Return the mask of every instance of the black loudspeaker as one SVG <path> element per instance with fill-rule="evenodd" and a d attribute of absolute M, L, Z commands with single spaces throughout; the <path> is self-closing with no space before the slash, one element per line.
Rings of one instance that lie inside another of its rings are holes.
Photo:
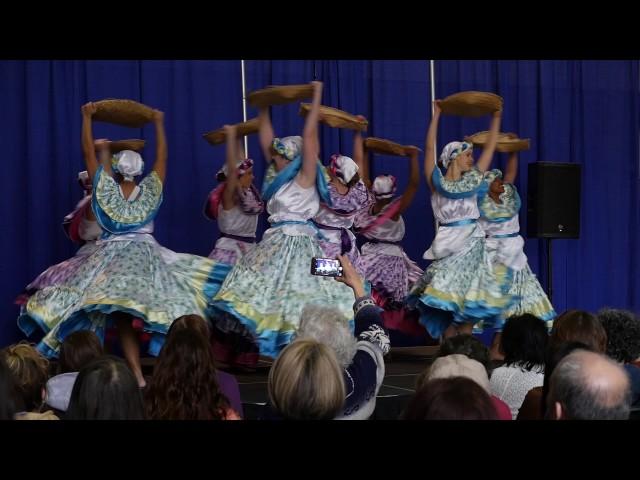
<path fill-rule="evenodd" d="M 581 173 L 580 164 L 570 163 L 539 162 L 528 164 L 528 175 L 527 210 L 528 214 L 527 237 L 555 238 L 579 238 L 580 230 L 580 207 Z"/>

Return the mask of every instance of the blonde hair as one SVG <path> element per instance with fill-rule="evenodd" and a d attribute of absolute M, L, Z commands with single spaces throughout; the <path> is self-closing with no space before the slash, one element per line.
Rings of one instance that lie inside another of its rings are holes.
<path fill-rule="evenodd" d="M 286 347 L 276 359 L 269 374 L 268 388 L 270 401 L 282 416 L 288 419 L 297 420 L 324 420 L 333 419 L 342 409 L 345 398 L 345 389 L 343 373 L 335 354 L 331 348 L 314 340 L 306 339 L 301 339 L 293 342 Z"/>
<path fill-rule="evenodd" d="M 48 372 L 49 362 L 30 344 L 26 342 L 22 342 L 7 347 L 2 351 L 2 355 L 8 367 L 12 373 L 17 387 L 19 396 L 23 403 L 24 410 L 29 411 L 35 410 L 40 408 L 43 402 L 43 389 L 45 388 L 48 377 Z"/>

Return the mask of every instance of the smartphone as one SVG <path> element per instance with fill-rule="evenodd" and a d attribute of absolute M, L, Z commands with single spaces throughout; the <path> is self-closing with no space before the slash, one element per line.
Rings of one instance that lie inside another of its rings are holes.
<path fill-rule="evenodd" d="M 342 267 L 338 259 L 322 258 L 314 257 L 311 261 L 311 274 L 321 276 L 337 277 L 342 276 Z"/>

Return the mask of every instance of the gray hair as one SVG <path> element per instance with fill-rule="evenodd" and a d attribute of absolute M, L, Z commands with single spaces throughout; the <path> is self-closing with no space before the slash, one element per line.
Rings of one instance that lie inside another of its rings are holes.
<path fill-rule="evenodd" d="M 352 361 L 357 349 L 357 341 L 348 326 L 348 321 L 338 308 L 314 304 L 308 304 L 302 309 L 300 325 L 296 335 L 296 339 L 306 338 L 315 340 L 328 346 L 333 349 L 339 362 L 342 367 L 347 367 Z"/>
<path fill-rule="evenodd" d="M 555 368 L 550 381 L 549 403 L 548 412 L 553 412 L 553 403 L 557 401 L 561 404 L 567 418 L 579 420 L 625 420 L 630 417 L 631 397 L 630 384 L 625 371 L 616 363 L 603 355 L 583 350 L 576 350 L 564 358 Z"/>

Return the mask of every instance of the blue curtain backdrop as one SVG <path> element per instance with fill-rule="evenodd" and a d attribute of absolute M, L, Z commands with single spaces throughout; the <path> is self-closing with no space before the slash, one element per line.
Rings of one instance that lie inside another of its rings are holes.
<path fill-rule="evenodd" d="M 22 337 L 14 323 L 18 310 L 12 301 L 28 282 L 49 265 L 73 256 L 75 248 L 65 237 L 59 223 L 82 196 L 75 177 L 84 168 L 80 147 L 80 106 L 87 101 L 108 98 L 131 98 L 165 111 L 169 150 L 169 167 L 163 204 L 156 223 L 156 239 L 170 249 L 207 256 L 217 236 L 217 228 L 200 213 L 208 191 L 215 186 L 214 176 L 224 159 L 224 147 L 211 147 L 201 138 L 204 132 L 242 119 L 241 65 L 238 61 L 0 61 L 0 144 L 5 171 L 0 175 L 2 228 L 0 236 L 0 347 Z M 640 231 L 639 82 L 638 61 L 439 61 L 435 62 L 435 89 L 437 99 L 462 90 L 488 90 L 505 97 L 503 129 L 532 139 L 532 149 L 522 154 L 517 185 L 525 202 L 520 216 L 523 232 L 526 226 L 527 163 L 538 161 L 574 162 L 582 164 L 582 227 L 580 240 L 554 240 L 554 303 L 559 312 L 567 308 L 594 310 L 606 305 L 640 311 L 639 259 Z M 303 83 L 316 79 L 325 81 L 324 104 L 365 115 L 371 123 L 368 134 L 422 147 L 431 112 L 429 61 L 285 60 L 249 60 L 245 62 L 247 92 L 271 84 Z M 403 245 L 410 256 L 425 268 L 422 256 L 434 235 L 433 220 L 427 187 L 421 178 L 421 188 L 405 217 L 408 232 Z M 154 156 L 154 128 L 132 129 L 97 123 L 94 128 L 96 138 L 144 138 L 148 143 L 143 152 L 148 171 Z M 489 119 L 441 118 L 438 146 L 488 127 Z M 352 154 L 352 132 L 321 127 L 322 157 L 325 162 L 332 153 Z M 296 105 L 273 107 L 272 119 L 277 135 L 300 134 L 303 124 Z M 371 174 L 392 173 L 399 178 L 400 191 L 407 184 L 408 168 L 407 159 L 373 156 Z M 526 250 L 531 266 L 546 285 L 544 243 L 537 239 L 527 239 Z M 257 182 L 261 182 L 264 164 L 255 135 L 249 142 L 249 155 L 255 159 Z M 494 165 L 502 168 L 505 159 L 497 156 Z M 248 107 L 249 118 L 258 112 Z"/>

